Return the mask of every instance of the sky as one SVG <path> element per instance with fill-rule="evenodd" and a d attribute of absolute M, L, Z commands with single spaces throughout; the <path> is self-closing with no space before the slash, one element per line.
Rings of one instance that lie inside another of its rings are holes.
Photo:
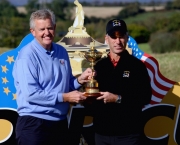
<path fill-rule="evenodd" d="M 171 1 L 173 0 L 79 0 L 79 2 L 93 2 L 97 1 L 102 2 L 111 2 L 109 1 L 114 2 L 132 2 L 139 1 L 137 2 L 147 3 L 153 1 L 158 2 L 162 2 Z M 10 1 L 13 5 L 18 6 L 22 6 L 27 4 L 28 0 L 7 0 Z M 48 2 L 52 0 L 50 0 L 38 0 L 41 2 Z M 68 1 L 72 2 L 75 0 L 69 0 Z"/>

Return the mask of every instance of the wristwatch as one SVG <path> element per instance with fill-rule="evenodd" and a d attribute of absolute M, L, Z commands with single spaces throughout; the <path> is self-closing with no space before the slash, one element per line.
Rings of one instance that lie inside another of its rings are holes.
<path fill-rule="evenodd" d="M 121 98 L 122 98 L 119 94 L 118 97 L 116 101 L 114 102 L 117 103 L 121 103 Z"/>

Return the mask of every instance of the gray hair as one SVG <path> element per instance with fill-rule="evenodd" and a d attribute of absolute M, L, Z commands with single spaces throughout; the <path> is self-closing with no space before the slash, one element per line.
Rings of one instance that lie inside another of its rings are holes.
<path fill-rule="evenodd" d="M 33 22 L 37 19 L 43 19 L 44 20 L 48 18 L 51 19 L 51 20 L 54 26 L 55 24 L 55 16 L 53 12 L 51 10 L 47 9 L 41 9 L 43 10 L 38 10 L 32 13 L 30 17 L 30 28 L 35 28 L 35 23 Z"/>

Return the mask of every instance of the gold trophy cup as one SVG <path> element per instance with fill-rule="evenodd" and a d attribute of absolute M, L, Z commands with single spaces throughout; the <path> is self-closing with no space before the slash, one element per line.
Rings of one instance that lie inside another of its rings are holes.
<path fill-rule="evenodd" d="M 92 70 L 92 77 L 85 85 L 85 95 L 83 96 L 90 97 L 99 97 L 100 95 L 99 89 L 98 87 L 98 83 L 94 78 L 93 73 L 95 72 L 94 67 L 94 66 L 98 60 L 100 60 L 103 54 L 103 52 L 101 52 L 97 51 L 94 47 L 91 47 L 88 51 L 84 52 L 80 52 L 79 54 L 81 58 L 82 57 L 85 58 L 89 63 L 90 61 L 90 66 Z"/>

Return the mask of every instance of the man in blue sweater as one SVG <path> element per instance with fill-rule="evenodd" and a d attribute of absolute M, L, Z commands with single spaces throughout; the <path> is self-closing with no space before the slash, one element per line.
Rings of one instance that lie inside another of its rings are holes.
<path fill-rule="evenodd" d="M 32 13 L 30 17 L 30 30 L 35 39 L 22 48 L 18 55 L 14 65 L 13 72 L 14 81 L 17 92 L 17 103 L 18 107 L 17 109 L 19 116 L 17 121 L 16 130 L 16 137 L 18 145 L 65 145 L 67 141 L 67 133 L 68 127 L 67 120 L 67 116 L 70 104 L 68 103 L 78 103 L 86 99 L 80 91 L 76 91 L 82 84 L 86 82 L 91 78 L 92 72 L 90 68 L 84 71 L 77 79 L 73 76 L 68 55 L 66 49 L 59 45 L 53 42 L 53 37 L 54 39 L 56 25 L 55 22 L 55 16 L 52 11 L 46 9 L 38 10 Z"/>

